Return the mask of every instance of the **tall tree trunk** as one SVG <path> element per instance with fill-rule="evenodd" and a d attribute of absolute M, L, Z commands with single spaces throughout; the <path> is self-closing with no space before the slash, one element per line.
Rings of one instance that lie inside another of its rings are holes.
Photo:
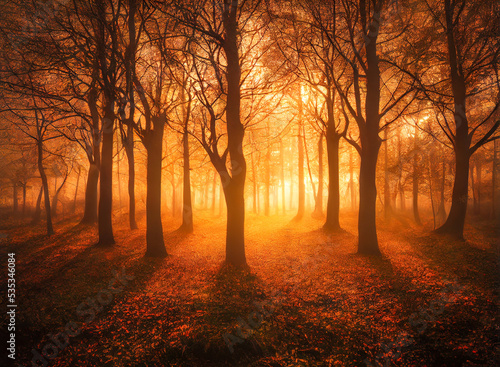
<path fill-rule="evenodd" d="M 269 143 L 267 146 L 265 164 L 265 181 L 264 204 L 264 215 L 269 217 L 270 213 L 270 168 L 271 150 L 271 146 Z M 269 129 L 267 125 L 267 135 L 269 138 Z"/>
<path fill-rule="evenodd" d="M 256 215 L 258 211 L 257 208 L 257 201 L 258 197 L 257 182 L 257 178 L 255 162 L 253 149 L 252 148 L 251 157 L 251 163 L 253 183 L 253 211 Z"/>
<path fill-rule="evenodd" d="M 182 223 L 180 229 L 189 233 L 193 233 L 193 217 L 192 202 L 191 191 L 190 168 L 189 141 L 189 135 L 187 130 L 187 126 L 185 126 L 183 137 L 183 202 Z M 215 189 L 214 191 L 214 198 L 215 196 Z M 215 209 L 215 203 L 214 206 Z"/>
<path fill-rule="evenodd" d="M 120 155 L 119 140 L 117 137 L 116 152 L 116 174 L 118 193 L 118 209 L 122 209 L 122 194 L 121 187 L 120 166 Z"/>
<path fill-rule="evenodd" d="M 22 213 L 23 218 L 24 218 L 26 211 L 26 198 L 27 184 L 28 183 L 24 182 L 22 187 L 23 191 L 22 189 L 23 202 Z"/>
<path fill-rule="evenodd" d="M 367 78 L 365 108 L 366 122 L 360 126 L 361 154 L 361 163 L 359 180 L 360 192 L 360 196 L 358 220 L 358 253 L 363 254 L 376 255 L 380 254 L 376 229 L 376 199 L 377 195 L 376 184 L 376 174 L 377 160 L 381 142 L 379 135 L 379 129 L 380 117 L 379 113 L 380 97 L 380 72 L 378 64 L 377 47 L 377 32 L 373 32 L 373 34 L 368 36 L 365 41 L 367 67 L 366 80 Z"/>
<path fill-rule="evenodd" d="M 246 163 L 243 151 L 244 128 L 240 120 L 241 97 L 240 83 L 241 79 L 241 74 L 237 35 L 238 31 L 237 17 L 238 9 L 238 1 L 233 1 L 224 12 L 223 21 L 226 34 L 224 45 L 224 49 L 227 61 L 226 77 L 227 83 L 227 103 L 226 108 L 228 148 L 231 164 L 231 179 L 224 189 L 226 199 L 227 211 L 226 262 L 238 267 L 246 265 L 244 234 L 245 204 L 244 197 L 244 188 L 246 176 Z"/>
<path fill-rule="evenodd" d="M 67 173 L 64 178 L 63 181 L 59 187 L 57 188 L 53 197 L 52 204 L 52 215 L 54 219 L 57 215 L 57 207 L 59 195 L 66 181 L 69 174 Z"/>
<path fill-rule="evenodd" d="M 46 217 L 47 235 L 51 236 L 50 235 L 54 234 L 51 211 L 48 182 L 47 178 L 43 164 L 43 144 L 41 138 L 37 141 L 38 159 L 38 168 L 41 178 L 43 187 L 44 195 L 44 201 L 45 205 Z"/>
<path fill-rule="evenodd" d="M 388 157 L 388 133 L 389 127 L 384 128 L 384 143 L 383 141 L 384 147 L 384 217 L 387 222 L 392 214 L 391 200 L 389 176 Z"/>
<path fill-rule="evenodd" d="M 349 149 L 349 175 L 350 179 L 349 182 L 350 194 L 351 210 L 355 210 L 356 206 L 356 196 L 354 180 L 354 176 L 353 157 L 353 149 L 352 145 Z"/>
<path fill-rule="evenodd" d="M 280 174 L 282 203 L 282 211 L 284 216 L 286 213 L 286 202 L 285 204 L 286 197 L 285 189 L 284 168 L 284 150 L 282 139 L 280 139 Z"/>
<path fill-rule="evenodd" d="M 498 160 L 497 147 L 497 143 L 498 139 L 493 142 L 493 151 L 492 172 L 492 194 L 491 213 L 490 215 L 492 219 L 496 219 L 497 214 L 496 213 L 497 190 L 497 170 Z"/>
<path fill-rule="evenodd" d="M 316 196 L 315 208 L 314 212 L 316 216 L 321 217 L 323 216 L 323 179 L 324 181 L 323 174 L 323 134 L 320 135 L 318 142 L 318 188 Z"/>
<path fill-rule="evenodd" d="M 18 213 L 18 183 L 19 182 L 15 181 L 13 183 L 13 213 L 16 214 Z"/>
<path fill-rule="evenodd" d="M 402 153 L 402 149 L 401 128 L 399 127 L 397 128 L 398 148 L 398 184 L 400 200 L 400 209 L 403 213 L 406 209 L 405 196 L 403 181 L 403 170 Z"/>
<path fill-rule="evenodd" d="M 299 95 L 299 112 L 298 133 L 297 138 L 298 136 L 298 207 L 296 217 L 295 215 L 294 220 L 302 220 L 305 210 L 305 193 L 304 170 L 304 145 L 302 133 L 302 102 L 301 95 Z"/>
<path fill-rule="evenodd" d="M 92 224 L 97 222 L 98 202 L 98 188 L 100 172 L 96 164 L 94 163 L 90 163 L 87 179 L 85 194 L 85 199 L 84 214 L 80 224 Z"/>
<path fill-rule="evenodd" d="M 454 141 L 454 145 L 456 172 L 452 196 L 452 203 L 450 212 L 446 221 L 441 227 L 436 230 L 437 233 L 448 234 L 462 240 L 468 201 L 468 179 L 470 154 L 471 156 L 468 122 L 466 114 L 466 90 L 464 77 L 459 70 L 459 65 L 456 48 L 454 26 L 454 4 L 452 5 L 449 0 L 445 0 L 446 32 L 451 79 L 454 101 L 455 122 L 456 130 Z"/>
<path fill-rule="evenodd" d="M 330 231 L 338 231 L 341 229 L 339 220 L 340 200 L 339 173 L 339 145 L 341 136 L 337 134 L 334 127 L 329 125 L 327 128 L 326 136 L 326 140 L 328 159 L 328 174 L 329 180 L 327 205 L 326 220 L 323 229 Z"/>
<path fill-rule="evenodd" d="M 98 245 L 103 246 L 108 246 L 115 243 L 112 225 L 112 186 L 113 150 L 114 120 L 115 120 L 113 102 L 107 101 L 106 111 L 102 123 L 103 129 L 102 134 L 103 138 L 102 141 L 100 175 L 100 191 L 98 211 L 98 230 L 99 238 Z"/>
<path fill-rule="evenodd" d="M 41 203 L 42 195 L 44 191 L 43 188 L 44 190 L 43 184 L 40 188 L 36 203 L 34 214 L 31 223 L 32 225 L 37 224 L 40 222 L 41 216 Z"/>
<path fill-rule="evenodd" d="M 463 240 L 463 234 L 466 212 L 467 211 L 469 170 L 469 159 L 470 157 L 468 147 L 467 145 L 464 150 L 463 147 L 457 146 L 455 149 L 455 178 L 452 196 L 452 203 L 448 217 L 444 224 L 435 231 L 438 233 L 449 234 Z"/>
<path fill-rule="evenodd" d="M 159 257 L 165 257 L 167 253 L 164 242 L 161 212 L 161 193 L 162 189 L 161 185 L 162 167 L 162 151 L 164 128 L 166 118 L 163 116 L 154 118 L 154 130 L 149 131 L 145 139 L 145 145 L 147 152 L 147 187 L 146 210 L 147 222 L 146 237 L 147 247 L 146 256 Z"/>
<path fill-rule="evenodd" d="M 482 173 L 482 163 L 480 158 L 476 162 L 476 205 L 474 209 L 475 209 L 475 215 L 480 216 L 481 214 L 481 195 L 482 187 L 481 189 Z"/>
<path fill-rule="evenodd" d="M 76 210 L 76 204 L 78 195 L 79 185 L 81 173 L 81 167 L 79 167 L 78 170 L 77 180 L 75 190 L 72 206 L 71 211 L 74 214 Z"/>
<path fill-rule="evenodd" d="M 418 133 L 417 126 L 415 126 L 414 134 L 413 155 L 413 168 L 412 175 L 413 173 L 412 182 L 412 206 L 414 219 L 417 225 L 421 225 L 422 223 L 420 218 L 418 205 L 419 189 L 419 167 L 418 163 L 419 155 L 417 154 L 418 144 Z"/>
<path fill-rule="evenodd" d="M 127 134 L 126 139 L 123 143 L 124 143 L 125 152 L 127 156 L 128 168 L 128 184 L 129 206 L 129 225 L 132 230 L 139 228 L 136 221 L 136 211 L 135 188 L 135 180 L 134 139 L 134 133 L 132 125 L 126 128 L 128 130 Z"/>

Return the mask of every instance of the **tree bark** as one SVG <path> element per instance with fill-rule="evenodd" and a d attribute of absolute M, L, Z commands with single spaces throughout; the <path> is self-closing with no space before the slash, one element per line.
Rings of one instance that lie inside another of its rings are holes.
<path fill-rule="evenodd" d="M 497 214 L 496 211 L 497 189 L 497 167 L 498 163 L 497 146 L 497 141 L 496 139 L 493 143 L 493 151 L 492 172 L 492 194 L 491 213 L 490 215 L 492 219 L 496 219 Z"/>
<path fill-rule="evenodd" d="M 32 225 L 37 224 L 40 222 L 41 218 L 41 202 L 44 186 L 43 188 L 43 184 L 40 188 L 36 203 L 34 214 L 31 223 Z"/>
<path fill-rule="evenodd" d="M 57 214 L 57 207 L 59 195 L 66 181 L 69 174 L 66 174 L 61 185 L 57 188 L 53 197 L 52 206 L 52 214 L 53 218 L 55 218 Z"/>
<path fill-rule="evenodd" d="M 189 143 L 189 136 L 186 128 L 183 135 L 183 202 L 182 223 L 180 229 L 189 233 L 193 233 L 193 217 L 192 202 L 191 191 L 190 168 Z M 214 188 L 214 200 L 215 198 L 215 186 Z M 213 205 L 215 210 L 215 199 Z"/>
<path fill-rule="evenodd" d="M 97 222 L 98 202 L 98 189 L 99 177 L 100 173 L 98 167 L 92 162 L 89 167 L 85 195 L 85 201 L 84 214 L 80 224 L 93 224 Z"/>
<path fill-rule="evenodd" d="M 298 135 L 298 207 L 296 216 L 293 219 L 297 221 L 302 219 L 305 211 L 305 193 L 304 170 L 304 146 L 302 132 L 302 124 L 301 117 L 302 119 L 301 106 L 302 104 L 300 99 L 299 104 L 299 112 Z M 300 94 L 299 97 L 301 98 Z"/>
<path fill-rule="evenodd" d="M 326 220 L 323 229 L 330 231 L 338 231 L 341 229 L 339 220 L 340 200 L 339 173 L 339 145 L 341 136 L 337 134 L 333 127 L 328 126 L 326 134 L 326 138 L 328 159 L 328 174 L 329 178 L 328 193 Z"/>
<path fill-rule="evenodd" d="M 43 187 L 46 216 L 46 220 L 47 234 L 49 236 L 54 234 L 51 211 L 48 182 L 47 178 L 43 164 L 43 144 L 41 138 L 37 141 L 38 159 L 38 168 L 41 178 Z"/>
<path fill-rule="evenodd" d="M 414 135 L 413 156 L 413 162 L 412 193 L 412 206 L 414 219 L 417 225 L 422 225 L 421 219 L 419 213 L 418 203 L 419 193 L 419 175 L 418 156 L 417 152 L 418 146 L 418 131 L 415 125 Z"/>
<path fill-rule="evenodd" d="M 103 128 L 102 135 L 101 163 L 100 170 L 100 193 L 98 211 L 98 230 L 99 238 L 98 245 L 103 246 L 113 245 L 115 242 L 113 234 L 112 221 L 112 181 L 113 153 L 113 139 L 114 131 L 113 127 L 115 118 L 113 108 L 113 103 L 107 100 L 106 112 L 102 124 Z"/>
<path fill-rule="evenodd" d="M 284 216 L 286 213 L 286 201 L 285 203 L 286 197 L 285 189 L 284 168 L 284 149 L 282 140 L 280 138 L 280 173 L 282 204 L 282 212 Z"/>
<path fill-rule="evenodd" d="M 387 126 L 384 132 L 384 143 L 383 141 L 384 147 L 384 217 L 387 222 L 390 219 L 392 215 L 391 198 L 390 189 L 388 159 L 388 132 L 389 128 Z"/>
<path fill-rule="evenodd" d="M 378 33 L 374 31 L 374 34 L 367 37 L 365 42 L 367 66 L 366 80 L 367 78 L 365 107 L 366 115 L 366 122 L 360 126 L 361 154 L 361 162 L 359 182 L 360 190 L 360 199 L 358 219 L 358 253 L 369 255 L 379 255 L 380 253 L 376 229 L 376 199 L 377 195 L 376 184 L 376 174 L 377 160 L 381 142 L 379 135 L 379 129 L 380 117 L 379 112 L 380 108 L 380 72 L 378 62 L 377 49 L 377 37 Z"/>
<path fill-rule="evenodd" d="M 314 215 L 320 217 L 324 216 L 323 215 L 323 174 L 323 134 L 320 134 L 318 142 L 318 188 L 316 196 Z"/>
<path fill-rule="evenodd" d="M 13 213 L 16 214 L 18 213 L 18 183 L 19 182 L 15 181 L 13 183 Z"/>
<path fill-rule="evenodd" d="M 147 152 L 147 187 L 146 210 L 147 222 L 146 237 L 147 247 L 146 256 L 157 257 L 165 257 L 167 253 L 164 242 L 161 215 L 161 195 L 162 189 L 161 185 L 162 167 L 162 149 L 165 120 L 164 116 L 154 117 L 154 130 L 149 131 L 145 139 L 145 145 Z"/>
<path fill-rule="evenodd" d="M 80 179 L 81 173 L 81 167 L 79 167 L 78 172 L 77 179 L 73 201 L 71 212 L 74 214 L 76 210 L 76 205 L 78 193 Z"/>
<path fill-rule="evenodd" d="M 226 111 L 228 142 L 228 149 L 231 162 L 231 179 L 224 189 L 227 210 L 226 262 L 238 267 L 246 266 L 244 235 L 245 204 L 244 197 L 244 188 L 247 168 L 243 150 L 244 128 L 240 120 L 241 97 L 240 83 L 241 79 L 241 71 L 237 37 L 238 27 L 237 13 L 238 1 L 232 1 L 231 5 L 226 4 L 227 8 L 224 13 L 223 20 L 226 36 L 223 44 L 227 62 L 226 76 L 227 84 L 227 105 Z"/>

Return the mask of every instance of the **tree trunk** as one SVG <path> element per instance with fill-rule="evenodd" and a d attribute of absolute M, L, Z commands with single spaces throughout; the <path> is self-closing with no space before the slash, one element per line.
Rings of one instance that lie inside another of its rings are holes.
<path fill-rule="evenodd" d="M 285 188 L 284 169 L 284 149 L 282 140 L 280 138 L 280 179 L 281 183 L 282 203 L 282 211 L 284 216 L 286 213 L 286 202 L 285 204 L 286 198 Z"/>
<path fill-rule="evenodd" d="M 496 139 L 493 143 L 493 149 L 492 174 L 492 194 L 491 213 L 490 215 L 492 219 L 496 219 L 497 214 L 496 213 L 497 188 L 497 167 L 498 163 L 497 148 L 497 141 Z"/>
<path fill-rule="evenodd" d="M 328 174 L 329 178 L 328 193 L 327 207 L 326 220 L 323 229 L 330 231 L 338 231 L 341 229 L 339 220 L 340 200 L 339 173 L 339 145 L 341 136 L 335 132 L 334 127 L 328 127 L 327 130 L 326 137 L 328 160 Z"/>
<path fill-rule="evenodd" d="M 316 197 L 315 208 L 314 213 L 319 217 L 323 217 L 323 179 L 324 181 L 323 174 L 323 134 L 320 134 L 320 137 L 318 141 L 318 188 Z"/>
<path fill-rule="evenodd" d="M 360 199 L 358 219 L 358 253 L 370 255 L 380 255 L 377 236 L 376 227 L 376 199 L 377 195 L 376 184 L 376 171 L 378 155 L 381 143 L 379 135 L 379 129 L 380 117 L 379 113 L 380 101 L 380 72 L 378 64 L 379 60 L 377 54 L 377 32 L 373 32 L 373 35 L 369 35 L 365 41 L 367 67 L 366 80 L 367 78 L 365 108 L 366 122 L 360 126 L 361 154 L 361 162 L 359 182 L 360 190 Z"/>
<path fill-rule="evenodd" d="M 386 127 L 384 131 L 384 189 L 384 217 L 387 222 L 390 219 L 392 215 L 391 199 L 390 190 L 389 174 L 388 163 L 388 133 L 389 127 Z"/>
<path fill-rule="evenodd" d="M 84 214 L 80 224 L 93 224 L 97 222 L 98 202 L 98 186 L 100 173 L 95 163 L 91 163 L 89 167 L 85 195 L 85 201 Z"/>
<path fill-rule="evenodd" d="M 67 175 L 64 177 L 63 181 L 59 187 L 60 188 L 57 188 L 53 197 L 52 206 L 52 215 L 54 219 L 57 215 L 57 209 L 58 199 L 60 192 L 62 189 L 66 181 L 69 174 L 65 174 Z"/>
<path fill-rule="evenodd" d="M 301 220 L 304 214 L 305 210 L 305 193 L 304 170 L 304 144 L 302 134 L 302 128 L 301 115 L 302 117 L 301 108 L 301 102 L 299 102 L 299 113 L 298 136 L 298 208 L 296 216 L 295 215 L 294 220 Z"/>
<path fill-rule="evenodd" d="M 18 182 L 16 181 L 14 181 L 13 186 L 13 213 L 16 214 L 18 213 Z"/>
<path fill-rule="evenodd" d="M 223 21 L 226 34 L 224 45 L 224 49 L 227 61 L 226 75 L 227 85 L 227 98 L 226 111 L 228 148 L 231 164 L 231 179 L 224 189 L 226 199 L 227 211 L 226 262 L 238 267 L 246 266 L 246 262 L 244 238 L 244 224 L 245 212 L 244 189 L 247 168 L 243 150 L 244 128 L 240 120 L 241 92 L 240 88 L 241 76 L 240 62 L 237 36 L 238 38 L 237 2 L 233 1 L 231 7 L 224 12 Z"/>
<path fill-rule="evenodd" d="M 482 163 L 480 159 L 478 159 L 476 163 L 476 198 L 475 215 L 480 216 L 481 214 L 481 195 L 482 167 Z"/>
<path fill-rule="evenodd" d="M 470 154 L 470 143 L 468 123 L 466 112 L 466 89 L 464 77 L 459 69 L 459 64 L 455 42 L 454 21 L 454 7 L 449 0 L 445 0 L 445 4 L 446 26 L 447 30 L 446 34 L 447 38 L 448 53 L 452 88 L 454 100 L 455 123 L 456 131 L 454 141 L 454 146 L 456 171 L 452 197 L 452 203 L 449 215 L 446 221 L 441 227 L 436 230 L 437 233 L 448 234 L 462 240 L 468 201 L 468 179 Z"/>
<path fill-rule="evenodd" d="M 189 136 L 186 128 L 183 135 L 183 202 L 182 223 L 180 229 L 189 233 L 193 233 L 193 218 L 192 201 L 191 192 L 190 169 L 189 142 Z M 215 187 L 214 189 L 214 199 L 215 197 Z M 215 208 L 215 202 L 214 205 Z"/>
<path fill-rule="evenodd" d="M 24 182 L 22 187 L 23 191 L 22 189 L 23 202 L 22 213 L 23 219 L 26 213 L 26 198 L 27 184 L 28 183 Z"/>
<path fill-rule="evenodd" d="M 353 149 L 355 149 L 351 146 L 349 150 L 349 175 L 350 179 L 349 182 L 350 192 L 351 210 L 355 211 L 356 205 L 356 197 L 354 179 L 353 155 Z"/>
<path fill-rule="evenodd" d="M 106 112 L 102 122 L 103 129 L 102 134 L 103 138 L 102 141 L 100 175 L 100 192 L 98 210 L 98 228 L 99 238 L 98 245 L 103 246 L 108 246 L 115 243 L 112 225 L 112 190 L 113 146 L 113 139 L 114 131 L 113 127 L 115 118 L 112 104 L 108 104 Z"/>
<path fill-rule="evenodd" d="M 41 178 L 43 187 L 46 216 L 47 236 L 54 234 L 53 226 L 52 221 L 51 211 L 48 182 L 47 178 L 43 164 L 43 144 L 41 140 L 39 140 L 37 145 L 38 151 L 38 168 Z"/>
<path fill-rule="evenodd" d="M 470 157 L 467 145 L 464 150 L 463 147 L 457 146 L 455 152 L 456 161 L 455 178 L 452 196 L 452 205 L 447 219 L 443 225 L 435 231 L 438 233 L 453 235 L 459 239 L 463 239 L 463 233 L 466 213 L 467 209 L 468 193 L 468 187 L 469 159 Z"/>
<path fill-rule="evenodd" d="M 147 222 L 146 237 L 147 247 L 146 256 L 159 257 L 165 257 L 167 253 L 164 243 L 161 213 L 161 193 L 162 189 L 161 185 L 162 167 L 162 148 L 165 119 L 164 117 L 157 117 L 154 126 L 154 130 L 149 131 L 146 137 L 145 145 L 147 152 L 147 187 L 146 210 Z"/>
<path fill-rule="evenodd" d="M 266 152 L 265 167 L 265 182 L 264 203 L 264 215 L 269 217 L 270 213 L 270 168 L 271 150 L 271 146 L 272 145 L 268 144 Z M 266 135 L 269 136 L 269 129 L 267 129 L 268 134 Z"/>
<path fill-rule="evenodd" d="M 128 168 L 128 184 L 129 206 L 129 223 L 130 229 L 134 230 L 138 228 L 136 220 L 136 211 L 135 188 L 135 177 L 134 144 L 134 132 L 131 124 L 127 129 L 128 130 L 127 134 L 126 139 L 123 143 L 124 143 L 125 152 L 127 156 Z"/>
<path fill-rule="evenodd" d="M 415 125 L 414 137 L 413 154 L 413 162 L 412 193 L 412 206 L 414 219 L 417 225 L 421 225 L 422 223 L 420 218 L 418 205 L 419 187 L 419 177 L 418 156 L 417 152 L 418 146 L 418 131 Z"/>
<path fill-rule="evenodd" d="M 229 263 L 236 266 L 244 266 L 246 263 L 244 240 L 244 223 L 245 213 L 243 191 L 244 193 L 244 186 L 239 182 L 235 182 L 232 180 L 224 188 L 224 195 L 226 200 L 227 216 L 226 260 Z"/>
<path fill-rule="evenodd" d="M 41 216 L 41 202 L 43 191 L 43 184 L 40 188 L 39 193 L 37 199 L 36 205 L 33 217 L 31 223 L 32 225 L 37 224 L 40 222 Z"/>
<path fill-rule="evenodd" d="M 370 145 L 367 144 L 363 146 L 361 156 L 361 163 L 359 181 L 359 193 L 360 195 L 358 221 L 358 232 L 359 238 L 358 253 L 370 255 L 379 255 L 380 253 L 376 229 L 376 198 L 377 194 L 376 187 L 376 171 L 378 151 L 380 146 L 380 141 L 376 139 L 379 137 L 375 135 Z"/>
<path fill-rule="evenodd" d="M 74 214 L 76 210 L 76 205 L 78 193 L 80 177 L 81 175 L 81 167 L 79 167 L 78 172 L 77 180 L 75 190 L 72 207 L 71 212 Z"/>

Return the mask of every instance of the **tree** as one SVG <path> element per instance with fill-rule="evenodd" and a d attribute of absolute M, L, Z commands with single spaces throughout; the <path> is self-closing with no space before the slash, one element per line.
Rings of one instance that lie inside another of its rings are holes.
<path fill-rule="evenodd" d="M 462 240 L 467 207 L 468 197 L 469 163 L 470 158 L 481 146 L 499 138 L 496 131 L 500 125 L 499 113 L 500 101 L 500 80 L 498 70 L 500 49 L 499 44 L 498 24 L 500 16 L 495 7 L 496 1 L 446 0 L 439 2 L 425 0 L 426 12 L 434 19 L 428 26 L 438 27 L 439 32 L 433 31 L 435 38 L 424 54 L 432 66 L 415 76 L 427 100 L 431 102 L 437 112 L 437 124 L 450 143 L 455 155 L 455 178 L 453 186 L 452 203 L 449 214 L 444 224 L 435 231 L 438 233 L 449 234 Z M 443 66 L 447 68 L 447 72 L 443 73 Z M 423 28 L 429 34 L 429 29 Z M 444 64 L 438 61 L 445 60 Z"/>

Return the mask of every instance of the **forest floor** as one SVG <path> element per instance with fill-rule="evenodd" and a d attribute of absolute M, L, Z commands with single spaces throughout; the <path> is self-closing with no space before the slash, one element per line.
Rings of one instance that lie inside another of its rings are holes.
<path fill-rule="evenodd" d="M 0 285 L 3 305 L 6 286 L 7 253 L 16 253 L 16 328 L 17 362 L 27 366 L 41 357 L 33 354 L 46 352 L 45 360 L 52 366 L 402 366 L 500 366 L 499 279 L 499 234 L 494 222 L 467 225 L 466 242 L 458 242 L 431 234 L 428 227 L 417 227 L 408 219 L 395 220 L 390 224 L 379 223 L 379 237 L 382 259 L 356 255 L 356 216 L 348 213 L 342 216 L 343 234 L 327 234 L 320 230 L 322 222 L 307 215 L 300 223 L 291 223 L 292 215 L 267 217 L 248 214 L 246 228 L 246 251 L 249 270 L 239 271 L 222 266 L 225 252 L 225 217 L 216 218 L 208 211 L 196 215 L 195 234 L 185 235 L 174 232 L 180 222 L 171 218 L 164 218 L 165 240 L 169 256 L 163 259 L 145 258 L 145 220 L 141 217 L 139 230 L 129 231 L 125 218 L 116 218 L 115 233 L 116 245 L 111 248 L 94 247 L 98 234 L 95 228 L 79 226 L 76 217 L 55 222 L 56 234 L 47 239 L 43 225 L 32 227 L 19 220 L 3 220 L 0 224 L 0 253 L 3 269 Z M 2 336 L 6 334 L 6 315 L 3 311 Z"/>

